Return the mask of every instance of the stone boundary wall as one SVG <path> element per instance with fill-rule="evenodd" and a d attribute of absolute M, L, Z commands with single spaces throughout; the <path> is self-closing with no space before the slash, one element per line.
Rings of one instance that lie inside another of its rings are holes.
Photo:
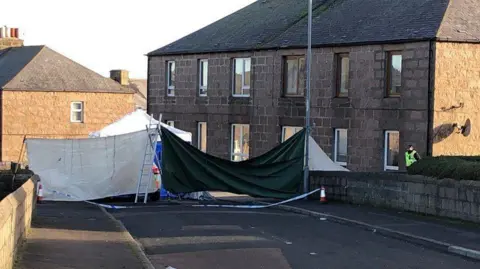
<path fill-rule="evenodd" d="M 23 184 L 21 187 L 0 201 L 0 269 L 9 269 L 13 268 L 17 252 L 28 232 L 31 226 L 32 215 L 36 202 L 36 180 L 34 176 Z"/>
<path fill-rule="evenodd" d="M 460 181 L 449 179 L 440 180 L 421 176 L 410 175 L 403 173 L 378 173 L 356 172 L 336 172 L 327 171 L 323 172 L 310 172 L 310 190 L 325 186 L 327 199 L 359 204 L 366 204 L 432 215 L 466 220 L 480 223 L 480 181 Z M 319 191 L 310 198 L 319 200 Z"/>

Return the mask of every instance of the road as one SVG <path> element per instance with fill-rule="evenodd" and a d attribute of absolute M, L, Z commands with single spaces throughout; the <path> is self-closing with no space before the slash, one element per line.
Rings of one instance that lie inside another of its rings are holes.
<path fill-rule="evenodd" d="M 424 248 L 353 227 L 273 209 L 238 209 L 200 208 L 185 204 L 180 205 L 160 205 L 156 207 L 137 208 L 110 212 L 123 223 L 129 231 L 143 246 L 147 255 L 157 269 L 171 266 L 177 269 L 261 269 L 291 269 L 346 268 L 366 269 L 379 268 L 405 269 L 410 268 L 421 268 L 450 269 L 454 268 L 471 269 L 479 269 L 479 262 Z"/>

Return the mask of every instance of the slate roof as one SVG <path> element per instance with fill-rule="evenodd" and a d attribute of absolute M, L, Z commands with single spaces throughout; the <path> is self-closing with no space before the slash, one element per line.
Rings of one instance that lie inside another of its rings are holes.
<path fill-rule="evenodd" d="M 0 88 L 4 90 L 60 91 L 85 92 L 133 93 L 134 91 L 121 85 L 112 79 L 104 77 L 97 73 L 77 63 L 45 46 L 24 46 L 22 47 L 14 47 L 0 50 Z"/>
<path fill-rule="evenodd" d="M 313 10 L 312 46 L 407 42 L 423 40 L 440 40 L 480 42 L 480 0 L 317 0 L 313 0 Z M 149 53 L 148 56 L 182 54 L 236 51 L 258 49 L 269 49 L 305 47 L 307 43 L 307 0 L 259 0 L 232 14 L 166 46 Z"/>
<path fill-rule="evenodd" d="M 203 28 L 183 38 L 157 50 L 149 53 L 148 55 L 175 54 L 202 52 L 229 51 L 248 50 L 255 48 L 259 48 L 266 42 L 267 42 L 308 14 L 306 0 L 259 0 L 246 7 Z M 316 7 L 327 0 L 313 0 L 313 6 Z"/>

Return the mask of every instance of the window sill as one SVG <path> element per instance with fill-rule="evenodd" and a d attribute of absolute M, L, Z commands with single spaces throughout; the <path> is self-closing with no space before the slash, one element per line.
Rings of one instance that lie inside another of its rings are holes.
<path fill-rule="evenodd" d="M 232 94 L 232 97 L 237 98 L 248 98 L 251 96 L 249 95 L 240 95 Z"/>
<path fill-rule="evenodd" d="M 385 166 L 384 169 L 384 171 L 398 171 L 399 169 L 399 167 L 393 166 Z"/>
<path fill-rule="evenodd" d="M 285 98 L 305 98 L 305 96 L 303 95 L 283 95 L 280 97 Z"/>
<path fill-rule="evenodd" d="M 399 94 L 397 95 L 387 95 L 383 97 L 385 98 L 399 98 L 402 96 Z"/>

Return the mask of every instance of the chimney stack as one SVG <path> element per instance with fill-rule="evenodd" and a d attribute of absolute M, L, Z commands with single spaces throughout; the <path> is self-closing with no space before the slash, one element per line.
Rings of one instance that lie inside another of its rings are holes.
<path fill-rule="evenodd" d="M 20 33 L 19 28 L 11 28 L 6 26 L 2 26 L 1 28 L 0 26 L 0 50 L 3 49 L 11 47 L 22 47 L 23 45 L 23 41 L 20 37 Z"/>
<path fill-rule="evenodd" d="M 110 78 L 116 81 L 122 85 L 127 86 L 125 85 L 129 85 L 129 72 L 126 70 L 111 70 L 110 73 Z"/>

